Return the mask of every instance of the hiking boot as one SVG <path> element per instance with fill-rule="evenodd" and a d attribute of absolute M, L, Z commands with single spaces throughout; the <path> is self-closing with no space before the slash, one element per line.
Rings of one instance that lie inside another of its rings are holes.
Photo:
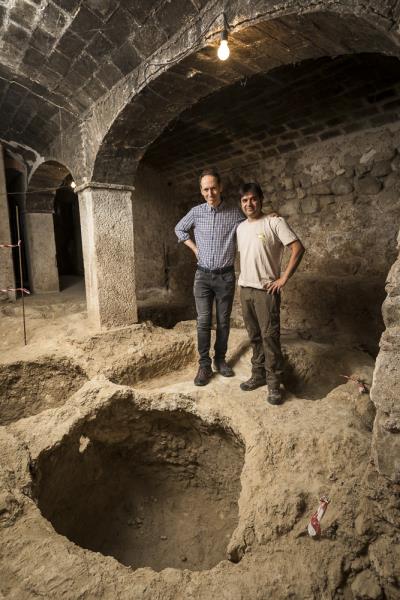
<path fill-rule="evenodd" d="M 202 367 L 200 366 L 194 380 L 194 384 L 197 386 L 204 386 L 208 384 L 213 374 L 211 367 Z"/>
<path fill-rule="evenodd" d="M 243 391 L 251 391 L 256 389 L 267 384 L 265 378 L 264 378 L 252 376 L 248 380 L 241 383 L 239 388 Z"/>
<path fill-rule="evenodd" d="M 272 387 L 268 386 L 268 390 L 267 401 L 272 405 L 278 405 L 282 404 L 282 395 L 281 391 L 279 387 Z"/>
<path fill-rule="evenodd" d="M 232 368 L 229 366 L 225 360 L 214 360 L 214 369 L 223 376 L 226 377 L 230 377 L 234 376 L 234 372 Z"/>

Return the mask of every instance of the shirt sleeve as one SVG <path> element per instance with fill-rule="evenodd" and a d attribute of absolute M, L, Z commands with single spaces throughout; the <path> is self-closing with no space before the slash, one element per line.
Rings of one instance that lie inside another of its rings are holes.
<path fill-rule="evenodd" d="M 194 225 L 194 218 L 193 209 L 191 209 L 177 224 L 175 228 L 175 232 L 178 238 L 178 242 L 183 242 L 190 239 L 189 231 Z"/>
<path fill-rule="evenodd" d="M 282 244 L 286 246 L 294 241 L 298 240 L 298 236 L 295 234 L 286 221 L 283 217 L 271 217 L 271 228 L 277 236 L 282 243 Z"/>

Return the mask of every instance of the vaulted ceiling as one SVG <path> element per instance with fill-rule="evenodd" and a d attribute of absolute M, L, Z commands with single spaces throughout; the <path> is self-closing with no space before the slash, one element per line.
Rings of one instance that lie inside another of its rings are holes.
<path fill-rule="evenodd" d="M 16 141 L 43 152 L 56 136 L 83 121 L 92 107 L 141 63 L 180 33 L 185 25 L 203 17 L 202 9 L 214 8 L 220 16 L 223 3 L 202 0 L 56 0 L 0 0 L 0 139 Z M 322 56 L 335 56 L 357 52 L 379 52 L 395 55 L 397 48 L 391 37 L 383 32 L 381 25 L 382 15 L 376 15 L 376 22 L 345 13 L 346 5 L 343 1 L 343 14 L 323 13 L 291 14 L 231 31 L 231 59 L 225 63 L 219 63 L 215 56 L 215 42 L 206 44 L 202 30 L 194 46 L 205 44 L 199 51 L 191 50 L 192 41 L 182 37 L 182 48 L 187 48 L 180 62 L 171 61 L 171 66 L 148 86 L 148 97 L 142 94 L 137 105 L 133 101 L 116 121 L 102 147 L 106 165 L 98 171 L 108 177 L 108 157 L 132 153 L 132 147 L 146 148 L 178 114 L 204 97 L 227 85 L 259 73 L 265 73 L 279 66 Z M 243 14 L 253 5 L 245 0 L 227 4 L 226 10 Z M 303 3 L 298 3 L 299 13 L 304 10 Z M 118 160 L 111 170 L 118 170 Z"/>
<path fill-rule="evenodd" d="M 88 108 L 115 84 L 177 31 L 200 10 L 205 0 L 175 0 L 169 3 L 162 0 L 50 0 L 10 0 L 0 5 L 0 137 L 34 145 L 35 140 L 40 140 L 41 147 L 70 124 L 78 121 Z"/>
<path fill-rule="evenodd" d="M 266 73 L 249 77 L 210 95 L 182 113 L 147 150 L 144 160 L 159 171 L 164 171 L 167 178 L 170 174 L 175 179 L 186 176 L 191 182 L 194 173 L 211 164 L 217 164 L 220 170 L 276 156 L 300 149 L 315 143 L 364 129 L 400 121 L 400 59 L 379 54 L 366 53 L 341 56 L 335 59 L 327 57 L 307 60 L 297 65 L 282 66 Z"/>

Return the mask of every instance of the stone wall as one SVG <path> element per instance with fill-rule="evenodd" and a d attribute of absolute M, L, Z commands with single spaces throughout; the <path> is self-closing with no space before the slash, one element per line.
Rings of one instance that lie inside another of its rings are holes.
<path fill-rule="evenodd" d="M 344 334 L 356 342 L 366 345 L 373 353 L 383 328 L 381 305 L 385 296 L 384 287 L 388 271 L 396 258 L 396 240 L 400 219 L 400 205 L 398 199 L 400 184 L 399 127 L 390 129 L 382 129 L 318 144 L 302 152 L 298 152 L 262 163 L 248 170 L 238 170 L 231 174 L 229 186 L 233 193 L 240 178 L 260 180 L 266 196 L 266 202 L 286 218 L 298 234 L 307 250 L 300 270 L 288 285 L 283 302 L 283 327 L 302 328 L 312 331 L 328 331 L 332 334 Z"/>
<path fill-rule="evenodd" d="M 383 315 L 386 328 L 380 342 L 380 351 L 377 359 L 371 396 L 377 409 L 374 430 L 372 452 L 375 463 L 380 472 L 400 484 L 400 410 L 399 406 L 400 388 L 400 297 L 400 259 L 398 258 L 392 267 L 387 278 L 387 284 L 386 288 L 387 294 L 383 307 Z M 400 235 L 397 241 L 400 242 Z"/>
<path fill-rule="evenodd" d="M 133 195 L 133 212 L 135 236 L 136 276 L 136 292 L 139 300 L 149 300 L 155 302 L 171 300 L 180 303 L 182 299 L 190 303 L 191 278 L 194 262 L 188 249 L 177 243 L 177 239 L 174 232 L 175 225 L 187 210 L 187 206 L 182 206 L 182 198 L 176 189 L 172 181 L 165 177 L 160 176 L 157 171 L 143 163 L 139 167 L 135 180 L 135 191 Z"/>
<path fill-rule="evenodd" d="M 299 271 L 287 286 L 283 294 L 282 315 L 282 327 L 305 331 L 316 337 L 337 336 L 346 337 L 349 342 L 359 344 L 376 356 L 379 338 L 384 328 L 381 309 L 385 296 L 385 283 L 389 270 L 396 259 L 396 240 L 400 219 L 400 205 L 398 198 L 400 187 L 400 129 L 398 125 L 328 140 L 307 148 L 229 171 L 224 175 L 225 195 L 231 201 L 237 200 L 237 190 L 242 180 L 259 180 L 265 194 L 265 210 L 275 209 L 286 218 L 301 239 L 307 250 Z M 180 190 L 181 199 L 188 198 L 187 208 L 202 199 L 191 186 Z M 236 322 L 241 322 L 240 307 L 236 300 L 233 315 Z M 190 289 L 186 302 L 191 302 Z M 185 277 L 192 277 L 186 268 Z"/>
<path fill-rule="evenodd" d="M 396 482 L 400 482 L 400 414 L 398 403 L 400 392 L 400 302 L 400 261 L 398 257 L 400 212 L 400 125 L 395 124 L 316 143 L 309 147 L 228 171 L 224 173 L 225 197 L 234 202 L 240 182 L 244 180 L 259 180 L 265 192 L 265 211 L 276 210 L 286 218 L 306 246 L 307 252 L 297 273 L 284 290 L 282 308 L 282 325 L 314 339 L 345 340 L 376 355 L 380 344 L 371 392 L 371 397 L 377 409 L 373 435 L 372 456 L 378 471 Z M 202 199 L 192 183 L 188 186 L 178 185 L 181 199 L 187 199 L 186 209 Z M 233 321 L 241 322 L 240 305 L 236 297 L 233 314 Z M 195 267 L 186 265 L 185 277 L 191 278 Z M 185 297 L 188 304 L 192 302 L 190 294 Z"/>

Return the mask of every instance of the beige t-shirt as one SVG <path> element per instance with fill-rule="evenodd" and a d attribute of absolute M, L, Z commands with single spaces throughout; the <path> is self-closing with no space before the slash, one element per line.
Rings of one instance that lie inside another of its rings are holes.
<path fill-rule="evenodd" d="M 270 217 L 264 215 L 256 220 L 246 220 L 237 227 L 237 242 L 240 255 L 240 276 L 238 282 L 239 286 L 261 289 L 270 281 L 276 280 L 281 274 L 281 263 L 285 246 L 298 239 L 283 217 Z"/>

